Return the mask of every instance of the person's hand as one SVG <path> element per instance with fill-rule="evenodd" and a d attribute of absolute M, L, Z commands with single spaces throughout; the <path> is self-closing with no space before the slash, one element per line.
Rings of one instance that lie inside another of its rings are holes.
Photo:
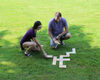
<path fill-rule="evenodd" d="M 54 43 L 59 44 L 60 44 L 54 37 L 53 39 Z"/>
<path fill-rule="evenodd" d="M 54 43 L 59 44 L 61 44 L 56 40 L 55 39 Z"/>
<path fill-rule="evenodd" d="M 60 36 L 58 36 L 57 35 L 56 40 L 59 40 L 60 38 Z"/>
<path fill-rule="evenodd" d="M 46 51 L 45 53 L 44 51 L 44 57 L 47 58 L 53 58 L 53 56 L 51 55 L 47 55 Z"/>
<path fill-rule="evenodd" d="M 53 58 L 53 56 L 51 55 L 46 55 L 45 58 Z"/>
<path fill-rule="evenodd" d="M 42 48 L 44 45 L 41 45 Z"/>
<path fill-rule="evenodd" d="M 56 38 L 56 40 L 59 40 L 61 38 L 61 34 L 59 34 Z"/>

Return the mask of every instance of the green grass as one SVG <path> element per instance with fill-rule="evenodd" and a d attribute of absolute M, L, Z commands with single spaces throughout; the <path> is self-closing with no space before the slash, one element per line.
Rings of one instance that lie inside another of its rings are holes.
<path fill-rule="evenodd" d="M 0 80 L 100 80 L 100 1 L 98 0 L 0 0 Z M 44 48 L 48 54 L 51 54 L 59 57 L 60 54 L 65 54 L 67 50 L 68 51 L 71 51 L 72 48 L 76 48 L 77 52 L 75 55 L 71 55 L 71 61 L 69 62 L 65 62 L 63 63 L 67 65 L 67 69 L 59 69 L 58 66 L 58 62 L 56 66 L 52 66 L 52 59 L 47 60 L 43 57 L 42 52 L 38 53 L 37 52 L 33 52 L 33 57 L 31 58 L 24 56 L 23 52 L 20 49 L 19 43 L 22 37 L 25 33 L 33 24 L 35 20 L 40 20 L 42 23 L 42 29 L 37 33 L 37 37 L 40 42 L 40 43 L 44 45 Z M 69 30 L 73 37 L 69 40 L 64 42 L 68 45 L 64 47 L 60 46 L 59 46 L 57 50 L 52 50 L 50 47 L 50 38 L 47 31 L 49 20 L 54 17 L 54 13 L 59 10 L 66 19 L 67 19 L 69 27 Z"/>

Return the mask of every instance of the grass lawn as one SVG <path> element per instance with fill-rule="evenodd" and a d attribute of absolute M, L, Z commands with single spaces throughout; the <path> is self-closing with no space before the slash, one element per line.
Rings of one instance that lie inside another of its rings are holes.
<path fill-rule="evenodd" d="M 0 0 L 0 80 L 100 80 L 100 1 L 98 0 Z M 59 55 L 63 54 L 72 50 L 72 48 L 76 48 L 77 52 L 75 55 L 71 55 L 71 61 L 63 63 L 67 65 L 67 69 L 60 69 L 58 66 L 58 62 L 56 66 L 52 66 L 52 59 L 45 59 L 42 54 L 42 52 L 38 53 L 39 52 L 32 52 L 33 56 L 32 58 L 26 57 L 20 49 L 19 43 L 21 39 L 26 32 L 33 24 L 35 20 L 40 20 L 42 23 L 42 29 L 37 33 L 37 37 L 41 44 L 43 44 L 45 49 L 47 53 L 59 57 Z M 50 38 L 47 31 L 48 27 L 48 24 L 51 18 L 53 18 L 56 11 L 60 11 L 62 14 L 65 19 L 66 17 L 69 27 L 69 31 L 72 35 L 71 39 L 64 42 L 68 45 L 64 46 L 59 46 L 56 50 L 52 50 L 50 47 Z"/>

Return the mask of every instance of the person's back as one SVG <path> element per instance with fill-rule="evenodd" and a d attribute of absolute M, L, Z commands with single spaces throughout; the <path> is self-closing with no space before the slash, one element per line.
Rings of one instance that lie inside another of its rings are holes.
<path fill-rule="evenodd" d="M 20 42 L 21 46 L 21 49 L 24 50 L 23 46 L 22 45 L 24 42 L 31 41 L 32 38 L 37 36 L 36 35 L 36 34 L 32 28 L 30 29 L 29 29 L 23 37 Z"/>

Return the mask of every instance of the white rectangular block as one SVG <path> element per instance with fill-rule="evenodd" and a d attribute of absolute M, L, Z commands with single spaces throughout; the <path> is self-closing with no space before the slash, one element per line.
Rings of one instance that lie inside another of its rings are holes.
<path fill-rule="evenodd" d="M 66 65 L 59 65 L 59 68 L 66 68 Z"/>
<path fill-rule="evenodd" d="M 52 65 L 56 65 L 56 62 L 60 60 L 56 58 L 58 57 L 54 56 L 53 59 Z"/>
<path fill-rule="evenodd" d="M 65 55 L 61 55 L 59 56 L 66 57 L 70 57 L 70 54 L 65 53 L 67 54 Z"/>
<path fill-rule="evenodd" d="M 76 53 L 76 49 L 74 48 L 72 48 L 73 53 Z"/>
<path fill-rule="evenodd" d="M 72 48 L 72 52 L 66 52 L 66 55 L 60 55 L 58 59 L 55 55 L 53 58 L 53 60 L 52 65 L 56 65 L 56 62 L 59 61 L 59 68 L 66 68 L 66 65 L 63 64 L 64 61 L 70 61 L 70 58 L 63 58 L 66 57 L 70 57 L 70 54 L 75 54 L 76 53 L 76 49 L 74 48 Z"/>
<path fill-rule="evenodd" d="M 63 59 L 63 61 L 70 61 L 70 58 L 66 58 L 68 59 Z"/>
<path fill-rule="evenodd" d="M 53 55 L 47 55 L 48 58 L 53 58 Z"/>
<path fill-rule="evenodd" d="M 65 54 L 76 54 L 76 52 L 75 48 L 72 48 L 72 52 L 68 52 Z"/>

